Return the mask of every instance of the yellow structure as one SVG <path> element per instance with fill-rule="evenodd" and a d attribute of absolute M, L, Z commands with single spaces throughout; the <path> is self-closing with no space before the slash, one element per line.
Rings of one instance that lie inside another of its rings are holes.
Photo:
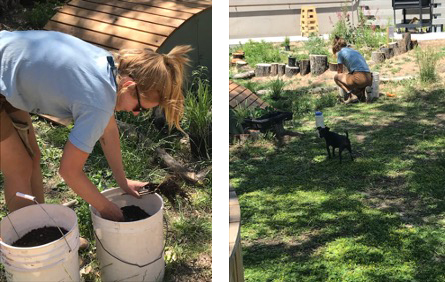
<path fill-rule="evenodd" d="M 301 17 L 300 21 L 301 27 L 301 35 L 304 36 L 308 36 L 311 34 L 319 35 L 318 25 L 318 21 L 317 17 L 316 8 L 313 6 L 302 6 L 301 11 Z"/>

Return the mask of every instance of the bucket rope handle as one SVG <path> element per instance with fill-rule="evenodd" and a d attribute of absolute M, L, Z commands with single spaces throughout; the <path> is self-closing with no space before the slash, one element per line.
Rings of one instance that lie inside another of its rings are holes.
<path fill-rule="evenodd" d="M 164 241 L 164 244 L 160 254 L 157 258 L 150 262 L 146 264 L 140 265 L 138 264 L 125 261 L 119 258 L 106 249 L 97 235 L 95 230 L 93 230 L 95 237 L 105 251 L 107 253 L 114 258 L 118 260 L 123 263 L 141 268 L 145 267 L 154 263 L 161 259 L 163 256 L 167 239 L 167 237 Z M 168 236 L 168 222 L 166 218 L 164 216 L 163 218 L 166 224 L 166 233 Z"/>

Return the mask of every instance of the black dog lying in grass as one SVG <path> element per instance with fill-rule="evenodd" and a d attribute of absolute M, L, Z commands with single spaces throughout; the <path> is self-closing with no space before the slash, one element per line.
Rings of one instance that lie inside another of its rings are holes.
<path fill-rule="evenodd" d="M 352 162 L 353 161 L 351 145 L 348 135 L 348 133 L 346 130 L 346 136 L 340 135 L 334 132 L 329 132 L 330 128 L 326 126 L 325 128 L 319 127 L 316 128 L 318 129 L 320 138 L 325 138 L 326 143 L 326 147 L 328 154 L 329 158 L 331 158 L 331 156 L 329 148 L 331 145 L 332 149 L 332 154 L 335 158 L 335 148 L 339 148 L 339 154 L 340 164 L 342 161 L 342 152 L 345 148 L 349 151 L 351 158 Z"/>

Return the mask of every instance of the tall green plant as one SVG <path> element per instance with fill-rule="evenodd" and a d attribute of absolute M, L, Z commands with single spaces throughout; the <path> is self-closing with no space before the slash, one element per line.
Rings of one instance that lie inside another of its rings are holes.
<path fill-rule="evenodd" d="M 249 65 L 254 66 L 259 63 L 285 62 L 286 60 L 285 55 L 281 55 L 279 49 L 274 47 L 272 43 L 270 43 L 263 41 L 259 42 L 255 42 L 251 40 L 241 46 L 242 49 L 245 53 L 245 60 Z"/>
<path fill-rule="evenodd" d="M 420 79 L 422 83 L 427 83 L 436 82 L 438 78 L 436 67 L 439 59 L 441 58 L 441 54 L 434 49 L 430 48 L 423 50 L 419 47 L 416 47 L 415 52 L 416 62 L 419 68 Z"/>
<path fill-rule="evenodd" d="M 322 37 L 311 35 L 308 40 L 304 43 L 305 48 L 309 54 L 318 55 L 324 55 L 329 56 L 330 54 L 326 43 Z"/>
<path fill-rule="evenodd" d="M 210 149 L 209 139 L 211 130 L 212 114 L 212 99 L 210 82 L 207 78 L 207 67 L 201 66 L 192 72 L 192 84 L 187 93 L 185 98 L 184 117 L 186 124 L 186 128 L 190 136 L 194 136 L 202 142 L 207 150 Z"/>
<path fill-rule="evenodd" d="M 288 83 L 283 80 L 279 78 L 276 79 L 269 82 L 268 87 L 271 91 L 271 98 L 277 100 L 275 99 L 279 99 L 284 90 L 284 88 Z"/>

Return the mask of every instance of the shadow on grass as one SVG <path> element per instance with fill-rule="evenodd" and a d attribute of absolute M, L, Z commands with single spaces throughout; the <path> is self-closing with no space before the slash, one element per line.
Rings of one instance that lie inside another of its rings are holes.
<path fill-rule="evenodd" d="M 244 262 L 247 281 L 268 281 L 277 280 L 288 281 L 303 280 L 322 281 L 327 279 L 358 281 L 445 281 L 445 269 L 440 266 L 445 256 L 445 237 L 442 233 L 445 210 L 445 172 L 445 120 L 439 118 L 445 106 L 445 90 L 441 89 L 409 102 L 382 101 L 372 105 L 340 106 L 330 110 L 334 114 L 350 117 L 329 125 L 333 130 L 340 133 L 347 129 L 352 140 L 354 153 L 359 156 L 353 163 L 346 152 L 343 164 L 338 164 L 338 159 L 327 160 L 324 140 L 319 139 L 314 132 L 307 132 L 305 136 L 292 142 L 282 149 L 262 151 L 260 147 L 252 146 L 232 152 L 233 160 L 230 165 L 231 176 L 234 180 L 242 211 L 242 226 Z M 357 135 L 365 136 L 361 142 L 356 140 Z"/>

